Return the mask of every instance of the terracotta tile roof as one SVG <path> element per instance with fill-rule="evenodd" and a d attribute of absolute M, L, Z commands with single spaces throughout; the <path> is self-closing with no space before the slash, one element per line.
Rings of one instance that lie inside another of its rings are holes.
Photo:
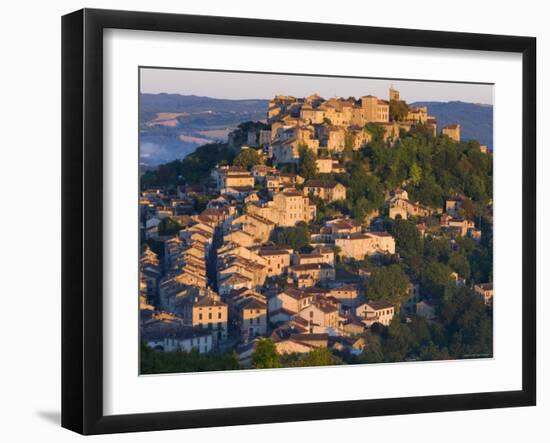
<path fill-rule="evenodd" d="M 339 183 L 334 180 L 308 180 L 305 185 L 305 188 L 328 188 L 330 189 L 335 188 L 338 184 Z"/>
<path fill-rule="evenodd" d="M 379 310 L 392 308 L 393 306 L 390 302 L 383 300 L 378 300 L 374 301 L 370 301 L 366 303 L 366 304 L 374 310 Z"/>

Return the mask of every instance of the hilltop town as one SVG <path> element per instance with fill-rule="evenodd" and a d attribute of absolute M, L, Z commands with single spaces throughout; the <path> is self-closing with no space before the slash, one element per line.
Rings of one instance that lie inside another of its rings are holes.
<path fill-rule="evenodd" d="M 426 107 L 410 107 L 392 87 L 386 100 L 366 94 L 358 99 L 276 96 L 270 101 L 264 122 L 245 122 L 229 135 L 228 143 L 203 146 L 196 153 L 143 175 L 140 199 L 140 224 L 141 240 L 139 304 L 142 347 L 142 372 L 166 372 L 361 363 L 491 356 L 492 350 L 492 152 L 475 141 L 461 141 L 460 122 L 440 128 Z M 173 353 L 178 357 L 167 366 L 163 356 Z M 476 318 L 465 327 L 465 315 Z"/>

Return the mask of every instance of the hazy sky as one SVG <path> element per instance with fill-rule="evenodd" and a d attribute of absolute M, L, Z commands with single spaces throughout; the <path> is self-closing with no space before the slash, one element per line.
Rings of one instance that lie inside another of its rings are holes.
<path fill-rule="evenodd" d="M 400 91 L 401 98 L 407 102 L 424 101 L 453 101 L 457 100 L 474 103 L 493 104 L 493 85 L 395 80 L 387 79 L 343 78 L 291 75 L 267 74 L 173 69 L 141 68 L 141 93 L 176 93 L 184 95 L 194 95 L 232 99 L 268 99 L 279 94 L 303 97 L 316 93 L 325 98 L 340 96 L 346 98 L 350 96 L 358 97 L 371 94 L 387 100 L 388 88 L 392 85 Z"/>

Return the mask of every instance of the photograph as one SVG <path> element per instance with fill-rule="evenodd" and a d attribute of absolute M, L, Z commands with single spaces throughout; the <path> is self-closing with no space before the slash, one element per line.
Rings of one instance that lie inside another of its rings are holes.
<path fill-rule="evenodd" d="M 412 362 L 493 358 L 493 84 L 207 70 L 139 66 L 139 213 L 140 241 L 139 280 L 140 375 L 150 374 Z"/>

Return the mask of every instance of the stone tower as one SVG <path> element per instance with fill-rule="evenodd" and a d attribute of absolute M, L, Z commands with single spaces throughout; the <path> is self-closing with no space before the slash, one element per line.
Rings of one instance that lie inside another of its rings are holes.
<path fill-rule="evenodd" d="M 389 89 L 389 99 L 390 101 L 395 100 L 400 100 L 399 90 L 393 88 L 393 86 L 392 85 Z"/>

